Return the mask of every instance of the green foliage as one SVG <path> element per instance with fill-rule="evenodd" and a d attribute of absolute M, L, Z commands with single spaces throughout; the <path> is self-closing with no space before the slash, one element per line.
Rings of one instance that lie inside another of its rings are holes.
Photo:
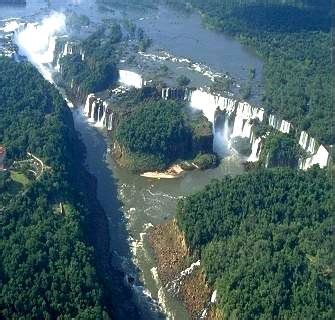
<path fill-rule="evenodd" d="M 249 138 L 248 138 L 237 137 L 233 138 L 231 142 L 233 147 L 237 152 L 241 154 L 241 155 L 248 156 L 251 154 L 252 150 L 252 149 Z"/>
<path fill-rule="evenodd" d="M 8 184 L 10 180 L 10 175 L 8 171 L 6 171 L 0 170 L 0 189 L 1 193 L 5 189 Z"/>
<path fill-rule="evenodd" d="M 37 70 L 27 63 L 17 63 L 8 59 L 0 58 L 0 139 L 7 149 L 9 161 L 25 156 L 27 151 L 31 151 L 53 168 L 47 172 L 37 181 L 31 183 L 29 188 L 23 193 L 14 194 L 8 199 L 0 215 L 0 318 L 9 319 L 103 319 L 105 314 L 102 302 L 102 292 L 93 263 L 93 250 L 88 245 L 82 231 L 89 217 L 84 195 L 80 193 L 80 182 L 86 174 L 82 164 L 83 150 L 74 128 L 71 112 L 58 92 L 38 74 Z M 61 202 L 67 203 L 65 215 L 55 214 L 54 207 Z"/>
<path fill-rule="evenodd" d="M 181 87 L 189 85 L 191 81 L 189 78 L 184 75 L 179 76 L 176 80 L 179 87 L 180 85 Z"/>
<path fill-rule="evenodd" d="M 267 162 L 268 167 L 286 166 L 288 167 L 297 168 L 299 159 L 300 149 L 295 140 L 295 138 L 287 134 L 276 132 L 277 133 L 272 133 L 264 139 L 262 150 L 260 156 L 260 161 L 264 166 Z"/>
<path fill-rule="evenodd" d="M 331 284 L 333 243 L 332 238 L 332 216 L 333 212 L 332 187 L 330 177 L 325 170 L 314 168 L 306 172 L 289 169 L 274 169 L 255 171 L 233 178 L 227 177 L 221 181 L 215 181 L 200 192 L 181 200 L 178 205 L 177 222 L 184 233 L 190 249 L 200 253 L 204 269 L 208 280 L 218 291 L 218 305 L 227 319 L 332 319 L 332 288 Z"/>
<path fill-rule="evenodd" d="M 102 91 L 106 89 L 110 86 L 117 80 L 118 76 L 116 65 L 119 59 L 118 54 L 117 45 L 122 39 L 121 25 L 113 24 L 109 27 L 98 31 L 82 42 L 78 44 L 84 54 L 84 60 L 82 60 L 82 56 L 79 51 L 71 55 L 67 55 L 60 59 L 62 81 L 67 85 L 65 86 L 72 89 L 80 87 L 85 93 Z"/>
<path fill-rule="evenodd" d="M 224 0 L 191 0 L 191 4 L 203 12 L 205 21 L 209 26 L 229 33 L 235 36 L 242 42 L 256 48 L 258 52 L 265 60 L 264 75 L 265 81 L 264 106 L 267 110 L 280 115 L 301 129 L 306 130 L 320 142 L 329 145 L 334 144 L 334 123 L 332 119 L 332 104 L 331 97 L 332 81 L 331 56 L 330 52 L 331 44 L 330 23 L 331 1 L 301 0 L 282 1 L 278 0 L 244 0 L 240 1 Z"/>
<path fill-rule="evenodd" d="M 73 28 L 78 31 L 80 31 L 80 28 L 84 26 L 86 26 L 86 27 L 90 25 L 90 20 L 88 16 L 84 15 L 79 15 L 73 12 L 71 12 L 68 16 L 66 21 L 67 25 Z"/>
<path fill-rule="evenodd" d="M 252 88 L 250 83 L 246 84 L 241 85 L 240 89 L 239 90 L 239 94 L 240 94 L 242 99 L 245 100 L 249 99 L 252 93 Z"/>
<path fill-rule="evenodd" d="M 183 106 L 175 102 L 159 100 L 160 101 L 151 100 L 141 105 L 120 123 L 120 125 L 117 129 L 116 135 L 118 142 L 126 148 L 130 153 L 143 155 L 149 160 L 153 155 L 157 162 L 153 160 L 149 161 L 153 164 L 161 163 L 160 168 L 166 166 L 177 159 L 185 156 L 188 144 L 191 137 L 190 131 L 187 127 L 182 110 Z"/>
<path fill-rule="evenodd" d="M 193 162 L 199 169 L 203 170 L 213 168 L 217 166 L 218 162 L 219 161 L 217 156 L 214 154 L 198 154 L 196 158 L 195 158 Z"/>
<path fill-rule="evenodd" d="M 232 79 L 227 76 L 228 77 L 219 78 L 215 78 L 213 83 L 212 83 L 210 88 L 212 92 L 219 92 L 219 93 L 227 91 L 229 92 L 231 89 L 232 83 Z"/>

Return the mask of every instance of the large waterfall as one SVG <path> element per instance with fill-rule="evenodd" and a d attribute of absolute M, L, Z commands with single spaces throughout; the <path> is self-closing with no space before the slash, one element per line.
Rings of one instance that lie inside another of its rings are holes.
<path fill-rule="evenodd" d="M 165 99 L 188 100 L 191 107 L 197 110 L 202 111 L 209 121 L 213 123 L 214 145 L 215 151 L 221 154 L 226 154 L 229 149 L 231 144 L 230 140 L 237 137 L 249 139 L 251 146 L 251 153 L 247 159 L 249 162 L 258 162 L 262 147 L 262 141 L 267 137 L 256 137 L 253 132 L 254 120 L 262 122 L 266 119 L 264 109 L 252 106 L 246 102 L 239 102 L 232 98 L 214 94 L 211 93 L 202 88 L 193 90 L 187 88 L 183 89 L 179 88 L 157 88 L 157 96 Z M 329 152 L 323 145 L 318 146 L 314 138 L 308 136 L 306 132 L 302 131 L 298 143 L 307 155 L 299 161 L 299 168 L 306 170 L 317 163 L 322 169 L 328 165 L 329 157 Z M 107 105 L 90 93 L 87 98 L 85 106 L 85 113 L 87 117 L 99 127 L 103 127 L 110 130 L 114 127 L 112 123 L 113 115 Z M 276 130 L 286 134 L 290 133 L 292 128 L 292 124 L 272 114 L 267 116 L 269 126 Z M 130 86 L 138 86 L 143 83 L 142 77 L 132 72 L 122 71 L 123 82 Z M 214 128 L 215 124 L 215 116 L 217 111 L 224 111 L 226 116 L 223 125 Z"/>
<path fill-rule="evenodd" d="M 225 129 L 225 133 L 221 132 L 216 132 L 216 144 L 220 139 L 220 143 L 227 144 L 229 139 L 236 137 L 246 138 L 250 139 L 252 151 L 247 161 L 254 162 L 259 161 L 259 157 L 262 147 L 262 139 L 265 137 L 255 137 L 252 132 L 253 120 L 257 119 L 258 121 L 263 122 L 265 113 L 264 109 L 255 107 L 245 102 L 238 102 L 232 98 L 222 97 L 222 96 L 210 93 L 203 89 L 198 89 L 190 93 L 190 106 L 196 109 L 202 110 L 205 116 L 214 124 L 215 113 L 217 110 L 226 111 L 228 116 L 233 116 L 233 122 L 231 130 Z M 324 145 L 319 145 L 317 149 L 317 144 L 314 138 L 308 136 L 306 132 L 302 131 L 298 142 L 302 149 L 309 155 L 299 161 L 299 168 L 306 170 L 317 163 L 322 168 L 327 167 L 329 160 L 329 152 Z M 278 131 L 288 134 L 291 132 L 292 126 L 288 121 L 279 118 L 272 114 L 268 114 L 268 125 Z M 229 137 L 226 135 L 231 131 Z"/>
<path fill-rule="evenodd" d="M 264 137 L 254 137 L 253 132 L 253 120 L 264 121 L 266 112 L 261 108 L 255 107 L 245 102 L 238 102 L 233 98 L 211 93 L 203 88 L 191 90 L 192 89 L 160 88 L 159 95 L 164 99 L 188 100 L 192 108 L 202 111 L 208 120 L 212 122 L 214 128 L 215 114 L 218 110 L 226 112 L 227 119 L 224 126 L 219 130 L 214 130 L 216 147 L 222 150 L 221 145 L 227 148 L 230 139 L 235 137 L 248 138 L 252 147 L 252 151 L 248 159 L 250 161 L 258 161 Z M 65 14 L 55 12 L 38 23 L 18 24 L 20 23 L 11 24 L 10 28 L 15 30 L 14 42 L 18 45 L 20 54 L 26 56 L 39 70 L 47 81 L 53 82 L 52 75 L 56 71 L 52 64 L 55 63 L 54 55 L 57 37 L 64 35 L 66 31 Z M 323 168 L 327 166 L 329 159 L 329 152 L 325 146 L 320 145 L 303 130 L 297 142 L 306 153 L 305 157 L 299 161 L 299 167 L 305 170 L 316 164 Z M 86 116 L 98 127 L 113 129 L 113 114 L 106 102 L 90 94 L 87 98 L 84 110 Z M 142 88 L 145 84 L 142 76 L 134 71 L 119 70 L 119 82 L 129 87 Z M 268 125 L 277 130 L 287 134 L 292 131 L 292 124 L 272 114 L 268 114 Z M 73 50 L 69 43 L 65 42 L 61 55 L 71 54 Z M 81 56 L 84 60 L 84 52 Z"/>
<path fill-rule="evenodd" d="M 55 12 L 41 21 L 41 23 L 29 23 L 16 29 L 14 41 L 19 46 L 19 54 L 26 56 L 30 62 L 32 62 L 38 69 L 45 79 L 52 83 L 52 69 L 51 64 L 53 62 L 57 36 L 64 33 L 66 28 L 65 22 L 66 18 L 64 14 Z"/>

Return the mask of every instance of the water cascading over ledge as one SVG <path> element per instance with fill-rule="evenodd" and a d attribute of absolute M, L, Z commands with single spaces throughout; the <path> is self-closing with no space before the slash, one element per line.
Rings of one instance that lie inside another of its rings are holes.
<path fill-rule="evenodd" d="M 155 94 L 165 100 L 172 99 L 184 101 L 188 101 L 192 108 L 202 111 L 209 121 L 213 122 L 213 130 L 217 140 L 216 143 L 229 144 L 230 140 L 237 137 L 249 139 L 251 146 L 251 153 L 247 159 L 250 162 L 258 162 L 262 148 L 262 142 L 267 136 L 259 137 L 255 135 L 253 128 L 255 119 L 262 123 L 266 121 L 268 126 L 279 132 L 290 134 L 294 129 L 292 124 L 271 114 L 266 114 L 263 108 L 255 107 L 246 102 L 242 102 L 229 97 L 213 94 L 202 88 L 198 89 L 182 88 L 156 88 Z M 299 144 L 308 156 L 299 160 L 299 168 L 305 170 L 317 163 L 322 169 L 327 166 L 329 162 L 329 151 L 322 145 L 316 146 L 317 144 L 314 138 L 309 137 L 307 133 L 303 131 L 300 135 Z M 99 127 L 112 128 L 112 123 L 113 113 L 107 105 L 97 116 L 98 111 L 94 111 L 94 118 L 85 111 L 92 122 L 100 123 Z M 133 72 L 129 73 L 123 73 L 123 77 L 126 74 L 131 76 L 121 83 L 133 86 L 142 84 L 142 88 L 144 83 L 143 78 L 139 75 L 134 76 Z M 224 118 L 221 127 L 216 127 L 216 118 L 219 112 L 224 113 Z M 93 98 L 90 94 L 85 105 L 92 105 L 93 109 L 97 109 L 96 104 L 87 101 Z M 104 121 L 100 122 L 102 116 Z"/>
<path fill-rule="evenodd" d="M 215 141 L 216 151 L 225 150 L 229 148 L 231 139 L 236 138 L 242 138 L 249 139 L 251 146 L 251 153 L 247 159 L 250 162 L 258 162 L 262 148 L 262 142 L 266 137 L 260 137 L 256 136 L 253 130 L 254 126 L 254 119 L 262 123 L 266 120 L 268 126 L 279 132 L 290 134 L 293 128 L 291 123 L 272 114 L 266 114 L 263 108 L 255 107 L 246 102 L 237 101 L 232 97 L 225 97 L 221 95 L 211 93 L 202 88 L 197 89 L 187 88 L 155 88 L 154 95 L 165 100 L 171 99 L 183 101 L 188 101 L 192 108 L 202 111 L 209 121 L 213 123 L 213 130 Z M 319 164 L 321 168 L 327 167 L 329 160 L 329 153 L 325 146 L 320 145 L 316 151 L 316 141 L 306 134 L 302 132 L 299 141 L 301 148 L 306 152 L 307 156 L 299 160 L 299 168 L 306 170 L 315 164 Z M 107 103 L 95 98 L 90 94 L 87 99 L 85 106 L 85 113 L 89 120 L 98 127 L 103 128 L 107 128 L 110 132 L 113 127 L 113 113 Z M 138 89 L 147 88 L 146 83 L 141 75 L 135 72 L 127 70 L 119 70 L 119 83 L 127 88 L 134 87 Z M 53 61 L 57 68 L 60 58 L 66 55 L 75 53 L 80 53 L 84 60 L 85 56 L 75 44 L 65 40 L 58 51 L 57 57 Z M 218 111 L 225 112 L 229 118 L 221 129 L 215 128 L 215 116 Z M 125 91 L 121 88 L 115 90 L 121 93 Z M 307 136 L 308 143 L 305 141 Z"/>
<path fill-rule="evenodd" d="M 189 101 L 191 107 L 202 111 L 207 118 L 215 127 L 215 115 L 217 111 L 225 111 L 229 118 L 220 130 L 213 130 L 220 144 L 228 144 L 231 139 L 235 137 L 247 138 L 250 142 L 252 151 L 247 161 L 258 161 L 262 146 L 262 142 L 266 137 L 257 137 L 253 131 L 254 126 L 253 119 L 262 122 L 266 121 L 274 130 L 288 134 L 295 131 L 292 124 L 272 114 L 266 114 L 262 108 L 254 107 L 245 102 L 239 102 L 232 97 L 226 97 L 211 93 L 204 89 L 176 88 L 156 88 L 160 98 Z M 20 54 L 25 56 L 36 66 L 46 79 L 53 83 L 53 74 L 60 70 L 59 62 L 60 58 L 70 54 L 80 54 L 82 59 L 85 60 L 85 54 L 76 43 L 65 38 L 66 30 L 65 15 L 61 13 L 56 13 L 44 19 L 40 23 L 16 24 L 15 29 L 14 42 L 18 45 Z M 330 156 L 326 147 L 317 143 L 314 138 L 309 136 L 305 131 L 297 133 L 297 142 L 307 155 L 299 160 L 299 167 L 305 170 L 317 163 L 322 169 L 328 165 Z M 90 121 L 95 123 L 97 127 L 113 129 L 113 112 L 106 102 L 102 101 L 85 103 L 92 109 L 85 112 L 89 115 Z M 127 70 L 119 70 L 119 82 L 128 87 L 143 88 L 146 84 L 141 75 Z M 57 38 L 65 37 L 58 46 Z M 80 88 L 74 88 L 77 92 Z M 123 92 L 123 88 L 118 91 Z"/>

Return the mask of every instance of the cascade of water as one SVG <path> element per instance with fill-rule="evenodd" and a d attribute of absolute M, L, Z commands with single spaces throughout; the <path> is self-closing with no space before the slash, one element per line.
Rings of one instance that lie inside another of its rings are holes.
<path fill-rule="evenodd" d="M 84 108 L 84 112 L 85 116 L 89 118 L 91 116 L 92 104 L 95 99 L 95 95 L 92 93 L 87 96 Z"/>
<path fill-rule="evenodd" d="M 280 131 L 283 133 L 287 133 L 287 135 L 290 131 L 291 124 L 288 122 L 284 120 L 282 120 L 279 130 Z"/>
<path fill-rule="evenodd" d="M 281 123 L 277 120 L 276 116 L 275 116 L 271 114 L 269 117 L 269 125 L 275 129 L 278 130 L 280 129 Z"/>
<path fill-rule="evenodd" d="M 65 19 L 65 15 L 61 13 L 53 13 L 53 14 L 43 19 L 41 23 L 27 23 L 24 28 L 18 29 L 15 33 L 14 40 L 19 48 L 19 54 L 26 56 L 38 69 L 45 79 L 52 83 L 52 69 L 51 65 L 54 60 L 54 52 L 56 44 L 56 38 L 65 32 L 66 28 Z"/>
<path fill-rule="evenodd" d="M 134 72 L 126 70 L 119 70 L 119 81 L 120 83 L 130 87 L 134 87 L 139 89 L 143 87 L 143 80 L 142 76 Z"/>
<path fill-rule="evenodd" d="M 303 131 L 302 131 L 300 135 L 299 144 L 305 151 L 307 149 L 307 145 L 309 136 L 308 136 L 307 132 Z"/>
<path fill-rule="evenodd" d="M 89 119 L 90 122 L 95 122 L 95 118 L 97 103 L 95 100 L 92 105 L 91 115 Z"/>
<path fill-rule="evenodd" d="M 223 131 L 223 137 L 225 142 L 228 143 L 229 139 L 229 121 L 228 117 L 226 117 L 224 122 Z"/>
<path fill-rule="evenodd" d="M 98 109 L 100 110 L 101 108 L 102 112 L 102 116 L 101 114 L 100 117 L 97 122 L 96 126 L 100 128 L 103 128 L 105 126 L 106 118 L 106 114 L 107 108 L 108 106 L 106 102 L 103 102 L 103 105 Z"/>
<path fill-rule="evenodd" d="M 107 130 L 110 131 L 113 129 L 113 111 L 110 115 L 109 113 L 108 120 Z"/>
<path fill-rule="evenodd" d="M 311 137 L 309 140 L 309 142 L 307 152 L 309 152 L 311 154 L 315 154 L 316 143 L 315 139 Z"/>
<path fill-rule="evenodd" d="M 261 141 L 262 141 L 261 137 L 257 137 L 259 138 L 253 138 L 252 145 L 252 150 L 251 154 L 248 158 L 248 161 L 251 162 L 257 162 L 259 160 L 259 156 L 261 151 Z"/>
<path fill-rule="evenodd" d="M 313 166 L 314 165 L 318 164 L 320 167 L 320 168 L 324 168 L 328 165 L 329 157 L 329 153 L 326 148 L 322 145 L 319 146 L 317 153 L 313 155 L 310 157 L 306 159 L 302 159 L 299 161 L 299 165 L 300 169 L 306 170 Z"/>
<path fill-rule="evenodd" d="M 100 105 L 98 105 L 97 110 L 97 118 L 96 122 L 99 123 L 100 119 L 100 108 L 101 110 Z"/>

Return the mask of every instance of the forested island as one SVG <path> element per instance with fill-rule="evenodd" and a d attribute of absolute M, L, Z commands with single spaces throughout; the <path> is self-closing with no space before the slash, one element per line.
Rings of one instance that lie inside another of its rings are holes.
<path fill-rule="evenodd" d="M 6 167 L 10 173 L 1 188 L 0 211 L 0 317 L 5 319 L 22 318 L 47 319 L 66 318 L 89 319 L 106 319 L 123 314 L 136 318 L 136 311 L 131 303 L 123 310 L 124 301 L 130 301 L 132 295 L 124 288 L 122 274 L 115 273 L 110 265 L 109 240 L 106 217 L 95 197 L 95 179 L 84 169 L 85 150 L 74 128 L 71 111 L 55 88 L 43 79 L 36 69 L 28 63 L 18 63 L 6 58 L 0 58 L 0 143 L 6 147 L 7 152 Z M 24 162 L 30 153 L 41 159 L 45 171 L 37 177 L 29 174 L 29 167 L 12 168 L 17 163 Z M 18 188 L 12 188 L 14 182 Z"/>
<path fill-rule="evenodd" d="M 115 102 L 112 107 L 114 120 L 115 129 L 110 135 L 113 156 L 120 165 L 136 172 L 155 171 L 161 171 L 176 163 L 180 163 L 183 167 L 187 167 L 183 160 L 188 160 L 196 167 L 204 169 L 216 166 L 218 157 L 213 153 L 213 136 L 211 123 L 200 113 L 193 113 L 182 101 L 167 101 L 155 96 L 156 89 L 144 88 L 146 89 L 134 89 Z M 152 91 L 150 96 L 147 91 Z M 192 168 L 191 164 L 187 165 Z"/>
<path fill-rule="evenodd" d="M 78 94 L 86 95 L 91 92 L 97 92 L 102 91 L 113 85 L 118 80 L 118 73 L 116 65 L 120 59 L 119 50 L 119 45 L 122 38 L 121 26 L 115 23 L 108 27 L 101 27 L 101 29 L 95 32 L 86 39 L 82 41 L 77 41 L 69 43 L 67 39 L 61 39 L 57 41 L 54 58 L 54 66 L 59 65 L 60 75 L 55 79 L 71 93 L 76 95 Z"/>

